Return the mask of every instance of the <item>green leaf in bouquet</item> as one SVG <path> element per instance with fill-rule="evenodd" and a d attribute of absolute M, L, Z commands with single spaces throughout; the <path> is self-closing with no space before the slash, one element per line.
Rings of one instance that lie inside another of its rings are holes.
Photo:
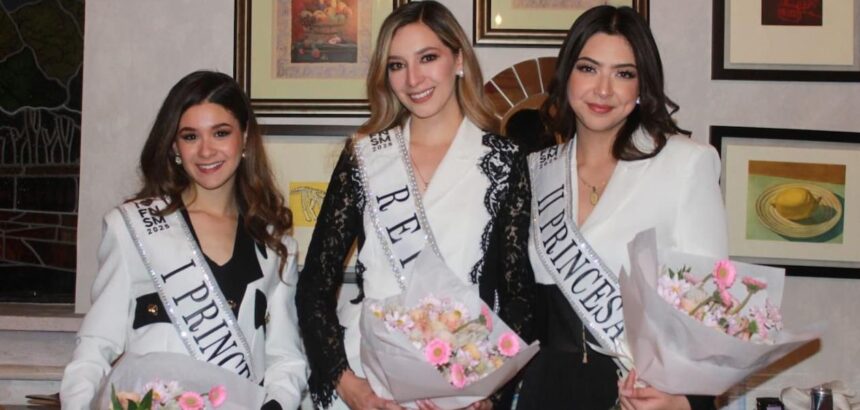
<path fill-rule="evenodd" d="M 111 403 L 112 409 L 110 410 L 123 410 L 123 408 L 118 398 L 115 390 L 115 386 L 111 383 Z"/>
<path fill-rule="evenodd" d="M 142 399 L 138 408 L 142 410 L 150 410 L 152 407 L 153 390 L 151 388 L 144 396 Z"/>

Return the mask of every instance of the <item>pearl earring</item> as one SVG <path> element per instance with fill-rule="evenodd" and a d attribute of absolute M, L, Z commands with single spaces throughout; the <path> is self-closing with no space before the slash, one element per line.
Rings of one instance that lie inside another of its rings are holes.
<path fill-rule="evenodd" d="M 635 102 L 636 105 L 639 105 L 641 101 L 640 97 L 637 97 L 636 101 Z"/>
<path fill-rule="evenodd" d="M 182 164 L 182 160 L 180 156 L 177 153 L 174 158 L 174 162 L 178 165 L 180 165 Z"/>
<path fill-rule="evenodd" d="M 456 74 L 458 77 L 462 78 L 464 75 L 464 71 L 461 69 L 459 69 Z"/>

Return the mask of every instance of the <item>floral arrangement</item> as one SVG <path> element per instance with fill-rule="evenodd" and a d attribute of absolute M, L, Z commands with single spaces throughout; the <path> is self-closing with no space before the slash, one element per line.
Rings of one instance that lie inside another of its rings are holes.
<path fill-rule="evenodd" d="M 503 332 L 495 341 L 490 340 L 493 327 L 493 315 L 485 304 L 481 303 L 481 313 L 471 320 L 470 313 L 464 304 L 454 301 L 449 298 L 439 298 L 429 293 L 416 306 L 409 308 L 396 304 L 384 305 L 374 303 L 369 309 L 376 318 L 383 320 L 387 329 L 405 334 L 415 348 L 422 352 L 425 360 L 436 367 L 455 388 L 460 389 L 482 378 L 502 366 L 506 359 L 517 355 L 520 350 L 520 340 L 514 332 L 510 331 Z"/>
<path fill-rule="evenodd" d="M 716 262 L 712 272 L 701 279 L 692 274 L 690 266 L 685 266 L 676 271 L 666 267 L 657 282 L 657 293 L 676 309 L 685 313 L 708 326 L 745 341 L 773 344 L 776 333 L 783 328 L 782 318 L 777 307 L 766 297 L 764 304 L 759 304 L 745 310 L 745 308 L 755 294 L 768 288 L 766 282 L 746 275 L 739 280 L 735 264 L 727 260 L 721 260 Z M 740 302 L 733 293 L 733 288 L 739 281 L 747 291 Z"/>
<path fill-rule="evenodd" d="M 112 384 L 111 389 L 111 410 L 153 410 L 157 409 L 172 410 L 203 410 L 207 400 L 213 408 L 218 408 L 226 401 L 227 397 L 226 387 L 222 385 L 213 386 L 207 393 L 201 393 L 183 390 L 177 381 L 164 382 L 160 380 L 155 380 L 144 385 L 143 389 L 146 393 L 142 395 L 137 392 L 120 391 L 116 392 Z"/>

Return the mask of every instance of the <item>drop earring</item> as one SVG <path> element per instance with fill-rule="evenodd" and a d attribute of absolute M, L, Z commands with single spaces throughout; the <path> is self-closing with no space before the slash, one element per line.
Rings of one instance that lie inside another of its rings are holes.
<path fill-rule="evenodd" d="M 636 100 L 635 99 L 635 104 L 638 105 L 640 104 L 641 100 L 640 96 L 639 98 L 638 96 Z"/>
<path fill-rule="evenodd" d="M 182 164 L 182 160 L 180 156 L 177 154 L 175 154 L 174 159 L 174 163 L 175 161 L 176 165 L 180 165 Z"/>
<path fill-rule="evenodd" d="M 246 158 L 246 152 L 243 148 L 243 150 L 241 154 L 241 158 L 244 158 L 242 159 Z"/>

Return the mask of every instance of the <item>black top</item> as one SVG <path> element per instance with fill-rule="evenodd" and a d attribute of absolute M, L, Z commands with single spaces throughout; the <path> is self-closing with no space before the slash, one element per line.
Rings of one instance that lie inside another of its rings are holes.
<path fill-rule="evenodd" d="M 344 328 L 340 325 L 336 314 L 337 294 L 343 281 L 344 263 L 352 244 L 357 240 L 359 249 L 363 246 L 365 234 L 363 224 L 364 198 L 355 158 L 348 147 L 342 153 L 334 170 L 321 209 L 298 283 L 296 300 L 299 322 L 310 368 L 309 389 L 316 406 L 326 407 L 331 403 L 338 378 L 349 366 L 344 346 Z M 481 276 L 471 278 L 478 284 L 481 297 L 488 305 L 493 306 L 494 296 L 498 292 L 500 309 L 499 316 L 526 341 L 530 341 L 534 280 L 527 256 L 527 245 L 531 202 L 527 165 L 524 155 L 510 142 L 490 133 L 483 136 L 483 144 L 490 148 L 490 155 L 500 160 L 494 166 L 480 167 L 491 182 L 498 180 L 500 173 L 507 173 L 508 184 L 496 187 L 500 201 L 485 204 L 491 216 L 491 224 L 485 232 L 488 238 L 480 265 Z M 493 402 L 500 403 L 512 396 L 513 383 L 509 383 L 508 396 L 496 395 Z M 363 266 L 356 267 L 359 287 L 361 291 Z M 352 303 L 360 303 L 363 293 Z M 501 404 L 495 408 L 507 408 Z"/>
<path fill-rule="evenodd" d="M 247 285 L 263 277 L 263 273 L 255 252 L 255 242 L 248 232 L 244 229 L 243 218 L 239 215 L 232 257 L 223 265 L 219 265 L 203 253 L 206 261 L 217 283 L 234 314 L 237 315 L 243 299 Z M 200 242 L 186 209 L 182 207 L 181 213 L 195 240 L 200 248 Z"/>

